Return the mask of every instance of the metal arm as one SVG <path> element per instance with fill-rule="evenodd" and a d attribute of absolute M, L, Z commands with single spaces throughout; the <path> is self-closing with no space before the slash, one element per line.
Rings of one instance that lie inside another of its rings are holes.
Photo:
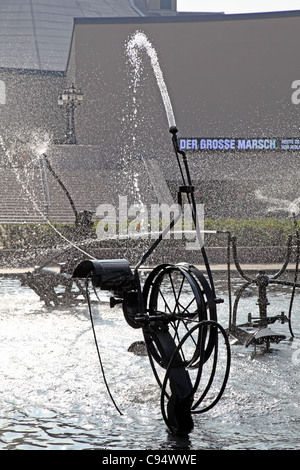
<path fill-rule="evenodd" d="M 180 188 L 181 192 L 185 192 L 189 203 L 192 209 L 192 213 L 193 219 L 195 225 L 197 237 L 201 247 L 201 251 L 204 262 L 209 279 L 211 288 L 215 296 L 215 291 L 213 279 L 209 263 L 200 232 L 198 220 L 197 215 L 197 209 L 194 194 L 194 187 L 191 178 L 188 164 L 188 160 L 185 152 L 181 150 L 178 145 L 177 135 L 178 129 L 174 126 L 169 129 L 169 131 L 172 135 L 172 140 L 176 157 L 180 171 L 183 183 L 183 187 Z M 179 155 L 181 155 L 183 162 L 186 175 L 185 177 L 182 167 L 180 163 Z"/>
<path fill-rule="evenodd" d="M 56 180 L 58 182 L 65 193 L 70 203 L 72 209 L 75 215 L 75 223 L 79 222 L 78 221 L 78 213 L 74 203 L 72 199 L 70 194 L 65 186 L 61 180 L 52 167 L 46 155 L 44 154 L 43 153 L 43 157 L 47 168 Z"/>

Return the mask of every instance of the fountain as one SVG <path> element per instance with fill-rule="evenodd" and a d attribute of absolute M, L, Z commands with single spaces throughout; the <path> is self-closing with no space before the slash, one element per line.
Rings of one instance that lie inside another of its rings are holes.
<path fill-rule="evenodd" d="M 137 32 L 127 44 L 127 52 L 134 67 L 135 84 L 140 72 L 141 62 L 140 53 L 145 50 L 151 61 L 166 111 L 175 155 L 183 182 L 178 191 L 178 201 L 182 201 L 183 193 L 187 198 L 190 205 L 197 236 L 209 280 L 193 265 L 186 263 L 159 265 L 151 271 L 142 287 L 139 274 L 139 270 L 153 251 L 177 222 L 178 216 L 174 218 L 145 253 L 132 271 L 129 263 L 126 259 L 106 260 L 85 260 L 78 264 L 72 276 L 76 279 L 86 279 L 87 297 L 89 299 L 88 285 L 90 278 L 94 288 L 111 292 L 111 307 L 121 303 L 126 321 L 133 328 L 142 330 L 152 370 L 161 390 L 161 412 L 166 424 L 171 432 L 177 435 L 187 435 L 194 427 L 192 415 L 209 410 L 215 406 L 223 394 L 228 378 L 230 366 L 230 348 L 226 333 L 217 320 L 217 303 L 222 301 L 216 298 L 213 279 L 200 231 L 197 210 L 187 156 L 178 146 L 177 131 L 173 111 L 155 50 L 143 32 Z M 203 404 L 212 390 L 217 375 L 223 376 L 209 403 Z M 226 359 L 225 370 L 218 371 L 219 353 L 225 350 Z M 171 289 L 171 297 L 167 292 Z M 160 372 L 164 373 L 163 379 Z"/>
<path fill-rule="evenodd" d="M 218 322 L 216 304 L 222 301 L 215 296 L 212 276 L 203 244 L 201 248 L 207 270 L 209 280 L 194 266 L 187 263 L 180 263 L 175 265 L 165 264 L 155 267 L 148 276 L 142 289 L 139 274 L 139 269 L 166 234 L 174 225 L 177 219 L 173 219 L 170 224 L 145 253 L 132 271 L 129 263 L 126 259 L 108 260 L 83 260 L 76 268 L 73 274 L 74 279 L 86 279 L 87 296 L 89 300 L 88 284 L 91 279 L 94 288 L 111 292 L 110 304 L 112 308 L 118 304 L 122 304 L 125 319 L 132 328 L 142 330 L 152 370 L 161 390 L 161 411 L 166 424 L 171 432 L 177 435 L 187 435 L 195 426 L 191 415 L 209 410 L 217 404 L 223 394 L 228 378 L 230 366 L 230 348 L 226 332 Z M 194 206 L 193 191 L 186 156 L 178 147 L 176 127 L 171 127 L 172 140 L 179 165 L 179 151 L 183 156 L 184 166 L 188 183 L 180 187 L 179 194 L 183 192 L 190 196 L 195 225 L 197 220 L 196 204 Z M 217 390 L 208 404 L 199 409 L 207 397 L 215 381 L 217 371 L 222 377 Z M 218 364 L 221 350 L 227 357 L 225 370 L 219 371 Z M 161 368 L 166 373 L 161 379 Z M 168 292 L 171 288 L 171 298 Z"/>
<path fill-rule="evenodd" d="M 72 278 L 71 274 L 78 260 L 78 252 L 93 257 L 79 247 L 80 243 L 90 235 L 92 227 L 92 211 L 78 212 L 72 197 L 61 178 L 53 168 L 46 153 L 51 143 L 51 136 L 41 131 L 27 132 L 24 129 L 23 133 L 18 133 L 12 137 L 1 138 L 0 142 L 8 162 L 14 170 L 16 179 L 20 182 L 26 198 L 31 201 L 34 209 L 45 223 L 65 242 L 61 248 L 55 248 L 55 254 L 52 249 L 48 255 L 41 249 L 41 253 L 34 258 L 34 269 L 24 273 L 13 275 L 21 280 L 22 285 L 29 286 L 47 306 L 70 305 L 82 300 L 84 291 L 80 283 Z M 48 218 L 48 213 L 50 204 L 47 171 L 53 176 L 62 189 L 69 203 L 74 214 L 75 222 L 74 232 L 72 240 L 66 238 Z M 38 167 L 42 189 L 43 199 L 42 204 L 32 190 L 32 184 L 35 177 L 35 171 Z M 15 163 L 20 161 L 25 177 L 22 178 L 19 166 Z M 58 263 L 59 271 L 52 265 Z"/>
<path fill-rule="evenodd" d="M 63 266 L 59 274 L 45 266 L 38 266 L 33 275 L 25 274 L 24 283 L 32 288 L 48 305 L 73 304 L 75 297 L 71 295 L 71 286 L 76 283 L 80 297 L 86 298 L 99 361 L 107 391 L 118 412 L 122 414 L 110 391 L 105 375 L 95 330 L 91 302 L 90 285 L 98 298 L 98 291 L 109 292 L 110 309 L 122 307 L 126 323 L 134 330 L 141 330 L 153 374 L 160 390 L 160 402 L 162 418 L 173 435 L 186 436 L 194 429 L 194 416 L 211 410 L 219 402 L 226 388 L 231 364 L 231 355 L 228 333 L 238 338 L 239 332 L 248 334 L 241 342 L 246 345 L 265 343 L 269 346 L 269 341 L 281 341 L 281 334 L 266 332 L 267 326 L 277 320 L 291 323 L 290 317 L 280 315 L 271 318 L 267 316 L 266 286 L 270 283 L 284 284 L 277 279 L 283 273 L 290 257 L 290 244 L 289 240 L 287 258 L 281 270 L 273 277 L 261 273 L 255 278 L 247 277 L 241 269 L 238 259 L 235 238 L 229 233 L 229 240 L 233 247 L 234 258 L 238 271 L 247 284 L 255 283 L 259 289 L 259 317 L 250 319 L 251 325 L 238 325 L 236 319 L 236 307 L 227 333 L 218 320 L 217 307 L 223 301 L 216 296 L 215 285 L 202 237 L 187 156 L 178 144 L 176 124 L 171 104 L 155 50 L 145 34 L 138 30 L 128 42 L 126 49 L 134 70 L 134 80 L 137 84 L 141 70 L 141 51 L 145 51 L 150 59 L 164 103 L 176 161 L 182 178 L 182 183 L 178 190 L 178 200 L 181 204 L 184 196 L 190 205 L 200 251 L 206 272 L 202 273 L 196 266 L 189 263 L 161 264 L 150 270 L 143 284 L 140 274 L 147 259 L 177 222 L 175 217 L 142 256 L 133 269 L 128 259 L 98 259 L 80 247 L 79 240 L 86 235 L 91 219 L 91 213 L 79 214 L 66 187 L 52 168 L 44 149 L 39 155 L 41 178 L 46 204 L 48 199 L 46 169 L 51 172 L 64 191 L 74 212 L 77 229 L 77 238 L 70 240 L 58 233 L 69 248 L 80 253 L 80 260 L 75 256 L 66 270 Z M 62 294 L 57 294 L 54 288 L 62 284 L 65 288 Z M 57 254 L 58 259 L 67 254 L 65 249 Z M 292 283 L 284 283 L 293 287 L 299 287 L 296 280 Z M 58 231 L 44 215 L 45 221 Z M 247 328 L 252 327 L 251 333 Z M 45 275 L 46 282 L 42 282 Z"/>

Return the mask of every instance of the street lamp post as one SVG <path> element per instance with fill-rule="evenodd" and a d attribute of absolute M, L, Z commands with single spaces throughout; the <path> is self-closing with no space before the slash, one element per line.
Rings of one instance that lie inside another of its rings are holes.
<path fill-rule="evenodd" d="M 76 138 L 75 125 L 75 111 L 76 107 L 80 105 L 83 99 L 83 94 L 80 89 L 76 89 L 73 83 L 70 87 L 65 89 L 58 97 L 58 106 L 65 108 L 66 116 L 66 129 L 65 142 L 68 144 L 76 144 L 77 142 Z"/>

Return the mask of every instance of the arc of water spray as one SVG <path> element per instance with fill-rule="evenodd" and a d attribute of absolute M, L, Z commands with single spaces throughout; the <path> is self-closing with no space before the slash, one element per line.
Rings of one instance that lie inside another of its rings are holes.
<path fill-rule="evenodd" d="M 130 62 L 134 69 L 135 77 L 135 87 L 139 80 L 141 72 L 141 66 L 142 62 L 140 54 L 141 49 L 145 51 L 149 57 L 161 95 L 167 116 L 169 127 L 170 128 L 176 125 L 174 114 L 172 106 L 159 62 L 159 60 L 155 49 L 147 37 L 146 34 L 141 31 L 136 31 L 127 43 L 126 47 L 126 51 L 129 58 Z"/>
<path fill-rule="evenodd" d="M 44 200 L 44 202 L 46 206 L 46 211 L 47 217 L 48 219 L 49 209 L 51 204 L 49 188 L 46 170 L 44 158 L 38 158 L 38 163 L 40 171 L 40 175 Z"/>
<path fill-rule="evenodd" d="M 256 190 L 255 195 L 258 200 L 268 203 L 269 207 L 267 208 L 267 212 L 286 211 L 290 216 L 294 216 L 292 215 L 298 216 L 300 212 L 300 199 L 299 197 L 292 201 L 289 200 L 276 198 L 263 195 L 260 190 Z"/>
<path fill-rule="evenodd" d="M 94 258 L 93 256 L 83 250 L 70 240 L 63 235 L 51 222 L 48 218 L 43 212 L 38 205 L 32 196 L 28 188 L 23 185 L 17 172 L 16 176 L 18 180 L 27 194 L 31 199 L 33 205 L 35 209 L 41 216 L 50 227 L 67 243 L 85 255 L 92 259 Z M 15 149 L 11 150 L 6 146 L 4 140 L 2 136 L 0 136 L 0 143 L 6 155 L 12 159 Z M 40 149 L 36 150 L 36 156 L 40 162 L 41 157 L 47 159 L 45 153 L 45 149 L 46 143 L 43 144 Z M 27 142 L 23 145 L 27 145 L 29 150 L 32 151 L 34 150 L 30 144 Z M 47 165 L 47 160 L 46 163 Z"/>
<path fill-rule="evenodd" d="M 142 61 L 140 52 L 144 50 L 146 52 L 150 59 L 152 67 L 160 92 L 163 102 L 169 126 L 170 132 L 174 134 L 173 130 L 177 128 L 173 109 L 167 88 L 159 62 L 158 56 L 154 47 L 144 32 L 140 31 L 136 31 L 127 43 L 126 47 L 126 51 L 129 58 L 130 62 L 134 69 L 134 83 L 135 89 L 140 78 L 142 66 Z M 199 226 L 198 220 L 195 212 L 195 222 L 198 241 L 201 247 L 203 247 L 203 242 Z"/>

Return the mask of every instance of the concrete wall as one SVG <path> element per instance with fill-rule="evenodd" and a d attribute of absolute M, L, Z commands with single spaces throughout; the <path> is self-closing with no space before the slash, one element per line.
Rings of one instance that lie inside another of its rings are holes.
<path fill-rule="evenodd" d="M 153 19 L 92 21 L 78 20 L 75 25 L 74 36 L 77 80 L 86 93 L 85 108 L 78 117 L 80 123 L 86 122 L 86 126 L 80 125 L 82 141 L 100 140 L 102 134 L 104 118 L 108 119 L 108 110 L 113 111 L 115 119 L 123 114 L 130 96 L 129 86 L 131 77 L 124 50 L 127 39 L 137 30 L 144 31 L 155 46 L 166 81 L 181 135 L 221 136 L 276 135 L 288 136 L 299 131 L 297 121 L 299 110 L 292 102 L 292 82 L 298 78 L 300 13 L 296 16 L 274 16 L 233 15 L 196 19 Z M 144 77 L 140 86 L 139 103 L 142 118 L 147 118 L 144 103 L 152 103 L 151 110 L 155 115 L 156 128 L 163 130 L 166 123 L 153 73 L 146 62 Z M 150 92 L 153 97 L 146 96 Z"/>

